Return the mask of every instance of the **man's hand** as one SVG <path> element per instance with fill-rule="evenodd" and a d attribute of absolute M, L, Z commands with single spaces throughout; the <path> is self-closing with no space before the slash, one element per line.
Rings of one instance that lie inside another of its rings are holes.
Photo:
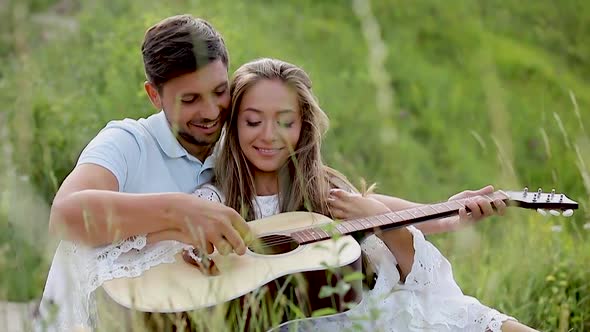
<path fill-rule="evenodd" d="M 251 234 L 248 226 L 244 219 L 234 210 L 219 203 L 207 201 L 192 195 L 183 195 L 171 213 L 172 222 L 174 227 L 170 229 L 148 234 L 148 243 L 166 240 L 174 240 L 192 245 L 207 251 L 210 255 L 216 247 L 218 252 L 224 255 L 234 252 L 242 256 L 246 250 L 246 242 L 249 242 Z"/>
<path fill-rule="evenodd" d="M 475 197 L 468 201 L 465 205 L 471 211 L 468 213 L 466 208 L 461 208 L 459 211 L 459 223 L 475 222 L 495 214 L 502 215 L 504 214 L 506 207 L 505 203 L 501 200 L 496 200 L 491 203 L 483 197 L 476 197 L 473 196 L 489 195 L 494 192 L 494 187 L 490 185 L 474 191 L 470 190 L 466 190 L 450 197 L 448 201 L 464 199 L 471 197 Z"/>
<path fill-rule="evenodd" d="M 350 193 L 340 189 L 333 189 L 330 191 L 329 204 L 333 217 L 345 220 L 346 219 L 360 218 L 365 217 L 382 214 L 390 212 L 390 210 L 386 205 L 375 199 L 369 197 L 365 197 L 357 193 Z"/>

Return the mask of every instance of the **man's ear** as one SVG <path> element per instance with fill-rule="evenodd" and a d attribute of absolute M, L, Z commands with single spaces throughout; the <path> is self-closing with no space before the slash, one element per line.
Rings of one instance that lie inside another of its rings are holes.
<path fill-rule="evenodd" d="M 154 84 L 148 81 L 144 82 L 144 87 L 152 104 L 159 110 L 163 109 L 162 108 L 162 101 L 160 97 L 160 92 L 159 94 L 158 90 Z"/>

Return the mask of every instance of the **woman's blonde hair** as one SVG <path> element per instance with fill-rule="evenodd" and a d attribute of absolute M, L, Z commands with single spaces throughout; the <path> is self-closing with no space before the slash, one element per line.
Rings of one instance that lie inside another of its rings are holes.
<path fill-rule="evenodd" d="M 329 126 L 329 119 L 319 106 L 316 98 L 312 92 L 312 83 L 306 72 L 297 66 L 280 60 L 263 58 L 242 65 L 234 74 L 231 84 L 231 107 L 226 126 L 220 154 L 217 160 L 215 170 L 217 186 L 225 196 L 225 204 L 241 213 L 247 221 L 255 219 L 253 204 L 256 193 L 251 166 L 240 148 L 237 130 L 237 121 L 240 104 L 245 93 L 260 80 L 279 80 L 295 91 L 297 95 L 302 121 L 300 137 L 288 161 L 279 172 L 279 204 L 281 212 L 304 210 L 311 211 L 331 216 L 328 204 L 329 189 L 340 188 L 350 191 L 356 190 L 343 175 L 323 164 L 321 156 L 321 145 L 322 139 Z"/>

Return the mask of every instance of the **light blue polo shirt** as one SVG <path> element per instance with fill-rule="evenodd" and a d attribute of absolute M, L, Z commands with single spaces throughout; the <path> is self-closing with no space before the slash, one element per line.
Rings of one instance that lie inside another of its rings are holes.
<path fill-rule="evenodd" d="M 192 193 L 196 188 L 205 183 L 210 182 L 213 176 L 214 161 L 217 149 L 203 162 L 188 153 L 180 144 L 175 137 L 166 119 L 165 115 L 162 111 L 151 116 L 137 120 L 127 119 L 109 122 L 87 146 L 80 155 L 77 165 L 90 163 L 102 166 L 114 174 L 119 184 L 119 191 L 129 193 L 148 193 L 177 192 Z"/>

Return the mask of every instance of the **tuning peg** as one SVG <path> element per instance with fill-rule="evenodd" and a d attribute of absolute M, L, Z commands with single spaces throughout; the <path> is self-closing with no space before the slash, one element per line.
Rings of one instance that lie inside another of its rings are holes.
<path fill-rule="evenodd" d="M 544 216 L 547 216 L 547 212 L 543 209 L 539 208 L 537 210 L 538 213 Z"/>
<path fill-rule="evenodd" d="M 554 216 L 559 216 L 562 214 L 559 211 L 555 210 L 549 210 L 549 213 Z"/>
<path fill-rule="evenodd" d="M 565 217 L 569 217 L 573 215 L 573 211 L 572 209 L 568 209 L 566 210 L 561 214 Z"/>

